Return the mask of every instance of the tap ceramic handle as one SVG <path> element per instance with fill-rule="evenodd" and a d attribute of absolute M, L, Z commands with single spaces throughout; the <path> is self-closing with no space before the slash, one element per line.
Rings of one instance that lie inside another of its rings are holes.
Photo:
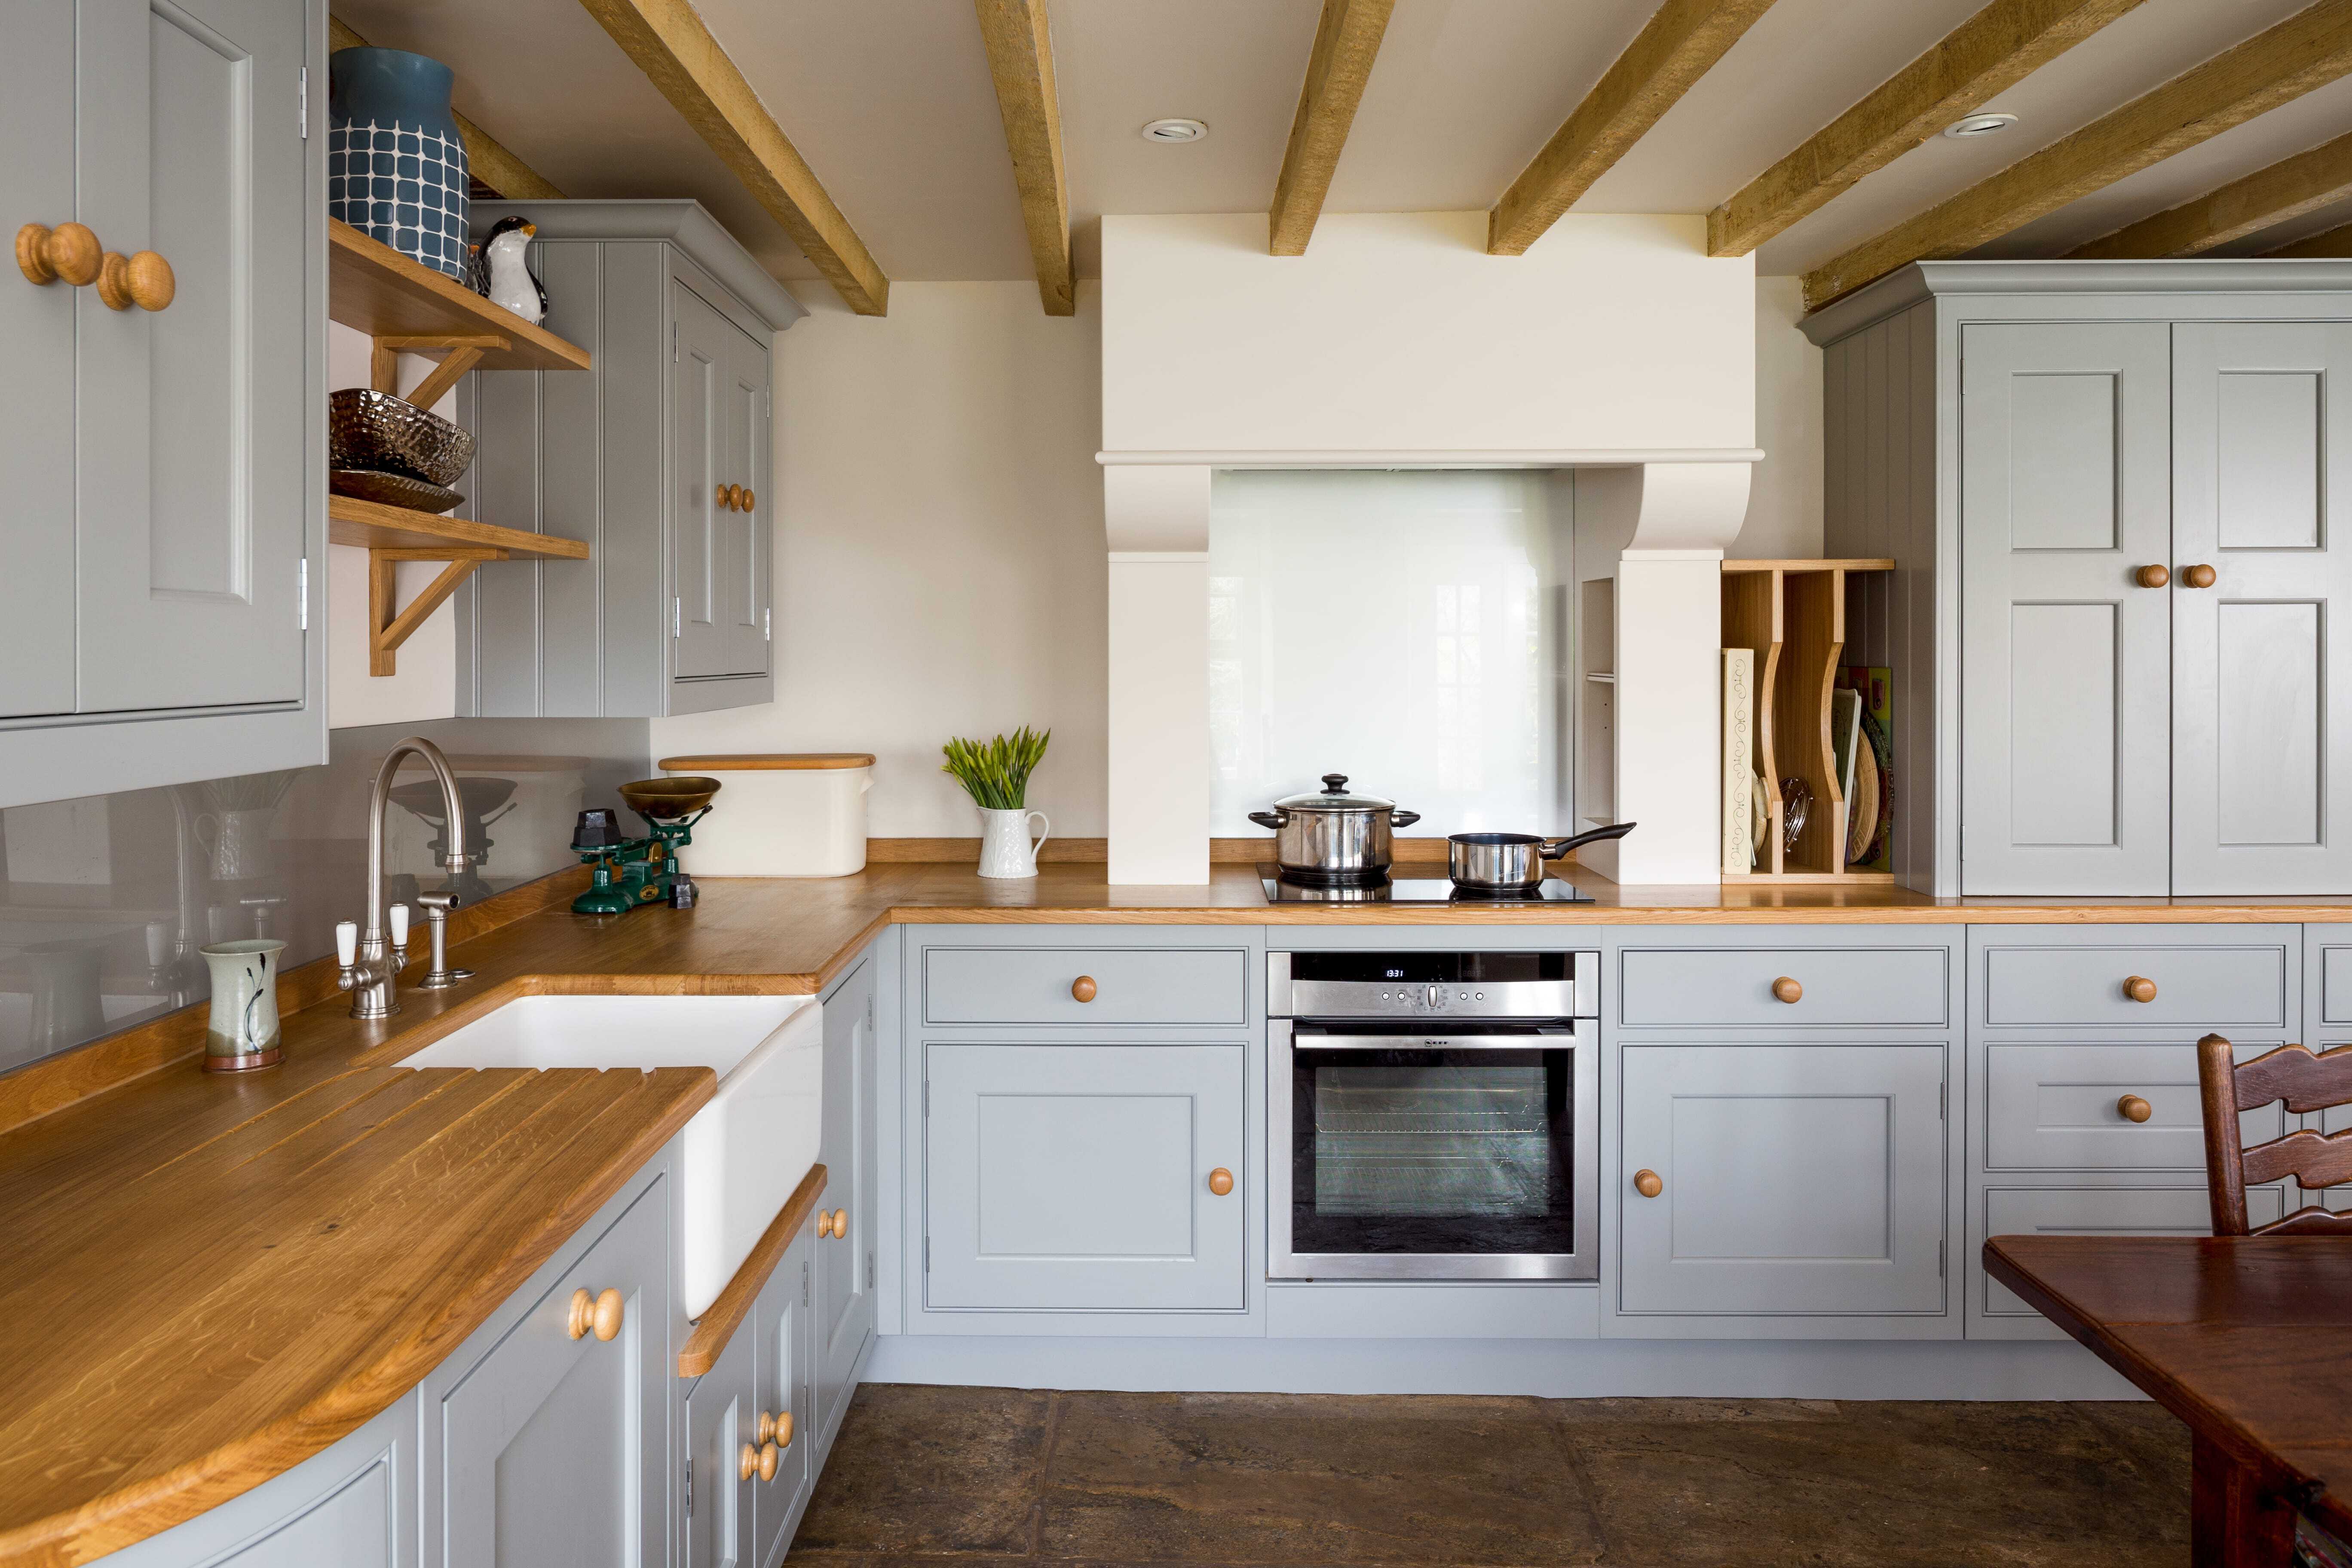
<path fill-rule="evenodd" d="M 406 949 L 410 920 L 410 909 L 404 901 L 388 905 L 387 913 L 391 945 L 400 949 Z"/>
<path fill-rule="evenodd" d="M 356 921 L 338 921 L 335 930 L 337 954 L 340 967 L 346 969 L 353 967 L 357 961 L 359 929 Z"/>

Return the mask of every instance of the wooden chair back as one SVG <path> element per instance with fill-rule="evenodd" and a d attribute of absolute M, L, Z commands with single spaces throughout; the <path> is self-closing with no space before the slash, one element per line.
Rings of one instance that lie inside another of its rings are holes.
<path fill-rule="evenodd" d="M 2199 1041 L 2198 1050 L 2213 1234 L 2220 1236 L 2306 1234 L 2352 1237 L 2352 1215 L 2309 1205 L 2265 1226 L 2249 1227 L 2245 1188 L 2292 1176 L 2305 1189 L 2323 1188 L 2352 1180 L 2352 1129 L 2326 1136 L 2302 1130 L 2248 1147 L 2242 1145 L 2240 1113 L 2281 1100 L 2290 1112 L 2306 1113 L 2352 1102 L 2352 1045 L 2315 1054 L 2303 1045 L 2286 1045 L 2242 1064 L 2236 1063 L 2231 1041 L 2210 1033 Z"/>

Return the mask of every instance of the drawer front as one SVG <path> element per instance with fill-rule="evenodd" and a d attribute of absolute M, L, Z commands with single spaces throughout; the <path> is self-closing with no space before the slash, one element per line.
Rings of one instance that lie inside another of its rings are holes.
<path fill-rule="evenodd" d="M 931 1024 L 1068 1024 L 1096 1027 L 1122 1025 L 1240 1026 L 1247 1020 L 1247 953 L 1245 949 L 1147 949 L 932 947 L 925 952 L 925 1017 Z M 1091 1001 L 1077 999 L 1091 990 Z"/>
<path fill-rule="evenodd" d="M 2254 1027 L 2283 1030 L 2287 1026 L 2289 966 L 2286 944 L 2273 941 L 2207 945 L 2147 943 L 2034 945 L 1992 941 L 1984 948 L 1985 1023 L 1986 1026 L 2097 1026 L 2119 1029 L 2173 1028 L 2202 1031 Z M 2154 994 L 2143 1003 L 2126 993 L 2126 984 L 2137 978 L 2153 983 Z"/>
<path fill-rule="evenodd" d="M 2316 945 L 2316 960 L 2319 970 L 2320 990 L 2319 1017 L 2314 1021 L 2321 1026 L 2352 1026 L 2352 945 L 2327 944 Z"/>
<path fill-rule="evenodd" d="M 2202 1169 L 2204 1165 L 2201 1106 L 2195 1047 L 2186 1045 L 1992 1045 L 1987 1047 L 1986 1163 L 1989 1168 Z M 2242 1113 L 2242 1134 L 2249 1144 L 2276 1137 L 2284 1131 L 2283 1108 L 2276 1102 Z M 2127 1095 L 2146 1101 L 2150 1114 L 2143 1122 L 2126 1117 L 2121 1103 Z M 2261 1055 L 2267 1046 L 2241 1044 L 2236 1050 L 2241 1061 Z"/>
<path fill-rule="evenodd" d="M 1628 949 L 1621 957 L 1621 1019 L 1623 1026 L 1944 1026 L 1950 1021 L 1949 952 L 1939 948 L 1759 947 L 1756 948 Z M 1798 983 L 1797 1001 L 1782 1001 L 1773 988 L 1783 978 Z"/>
<path fill-rule="evenodd" d="M 2208 1189 L 2201 1184 L 2193 1186 L 2112 1188 L 1989 1188 L 1983 1194 L 1984 1236 L 2029 1235 L 2137 1236 L 2206 1236 L 2211 1232 Z M 2040 1313 L 1984 1270 L 1980 1259 L 1972 1266 L 1980 1286 L 1978 1308 L 1985 1318 L 2040 1320 Z M 2262 1225 L 2282 1217 L 2284 1196 L 2275 1186 L 2248 1191 L 2251 1223 Z"/>

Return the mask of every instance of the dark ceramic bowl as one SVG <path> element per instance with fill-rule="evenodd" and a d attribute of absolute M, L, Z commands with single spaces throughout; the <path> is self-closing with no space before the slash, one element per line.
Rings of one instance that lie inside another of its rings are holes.
<path fill-rule="evenodd" d="M 476 437 L 464 428 L 393 395 L 366 388 L 346 388 L 331 393 L 329 426 L 331 467 L 340 469 L 370 469 L 405 475 L 431 485 L 447 487 L 468 468 L 476 453 Z"/>

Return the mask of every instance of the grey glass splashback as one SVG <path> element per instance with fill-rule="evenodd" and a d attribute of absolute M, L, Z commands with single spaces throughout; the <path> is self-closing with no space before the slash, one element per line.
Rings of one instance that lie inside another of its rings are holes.
<path fill-rule="evenodd" d="M 577 863 L 568 848 L 574 815 L 585 805 L 618 805 L 617 784 L 653 773 L 648 724 L 641 720 L 450 720 L 333 731 L 327 765 L 53 802 L 0 810 L 0 1072 L 205 998 L 207 967 L 195 950 L 205 942 L 260 935 L 286 939 L 289 967 L 331 952 L 334 922 L 362 914 L 368 789 L 392 742 L 419 733 L 444 748 L 459 777 L 477 863 L 455 882 L 467 902 Z M 385 860 L 394 900 L 451 885 L 436 859 L 440 795 L 424 765 L 410 761 L 394 785 Z"/>

